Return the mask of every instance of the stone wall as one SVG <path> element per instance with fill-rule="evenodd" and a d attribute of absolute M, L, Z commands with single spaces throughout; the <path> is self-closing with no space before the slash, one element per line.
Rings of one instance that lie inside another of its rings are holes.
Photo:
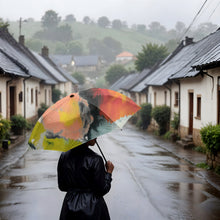
<path fill-rule="evenodd" d="M 220 152 L 218 152 L 217 155 L 215 155 L 211 153 L 207 153 L 206 155 L 207 157 L 206 156 L 206 161 L 209 166 L 214 169 L 217 167 L 220 167 Z"/>

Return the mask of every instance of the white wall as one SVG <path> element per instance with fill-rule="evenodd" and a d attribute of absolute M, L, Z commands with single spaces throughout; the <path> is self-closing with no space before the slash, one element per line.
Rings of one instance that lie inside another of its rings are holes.
<path fill-rule="evenodd" d="M 2 110 L 0 114 L 1 114 L 3 118 L 6 118 L 7 117 L 7 113 L 6 98 L 6 83 L 9 79 L 10 81 L 10 78 L 2 76 L 0 76 L 0 87 L 1 99 L 1 103 L 2 109 L 0 110 Z"/>
<path fill-rule="evenodd" d="M 213 84 L 212 78 L 206 75 L 203 76 L 205 77 L 198 76 L 194 78 L 188 78 L 181 81 L 181 113 L 180 124 L 185 127 L 189 127 L 189 91 L 193 91 L 194 95 L 193 96 L 193 127 L 196 129 L 201 129 L 201 128 L 209 123 L 216 124 L 217 122 L 217 79 L 218 73 L 220 76 L 220 71 L 216 69 L 217 70 L 208 71 L 208 73 L 214 77 L 214 82 Z M 201 119 L 196 118 L 197 114 L 197 96 L 201 96 Z"/>
<path fill-rule="evenodd" d="M 26 93 L 25 91 L 26 109 L 26 117 L 27 119 L 33 117 L 37 115 L 37 111 L 40 106 L 40 89 L 39 80 L 36 80 L 32 78 L 31 78 L 25 81 L 25 83 Z M 37 92 L 37 101 L 36 98 L 36 90 Z"/>
<path fill-rule="evenodd" d="M 150 101 L 152 105 L 153 108 L 157 106 L 165 105 L 170 106 L 170 91 L 166 88 L 162 86 L 161 87 L 149 86 L 148 92 L 149 92 L 148 98 L 149 96 L 151 100 Z M 165 99 L 165 91 L 166 93 L 166 102 Z M 156 104 L 155 101 L 155 95 L 156 97 Z"/>

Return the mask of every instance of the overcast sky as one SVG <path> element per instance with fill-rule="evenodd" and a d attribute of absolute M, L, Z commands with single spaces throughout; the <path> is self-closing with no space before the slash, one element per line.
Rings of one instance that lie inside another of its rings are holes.
<path fill-rule="evenodd" d="M 107 16 L 110 20 L 119 19 L 123 21 L 127 21 L 128 25 L 137 24 L 143 24 L 148 25 L 153 21 L 158 21 L 168 29 L 175 27 L 176 21 L 182 21 L 188 26 L 191 22 L 205 0 L 77 0 L 79 1 L 73 0 L 0 0 L 0 17 L 6 20 L 19 20 L 19 18 L 25 19 L 30 17 L 39 21 L 46 11 L 51 9 L 58 13 L 62 18 L 69 14 L 73 14 L 78 21 L 82 21 L 84 16 L 88 16 L 96 21 L 100 16 Z M 204 22 L 211 22 L 220 26 L 220 0 L 208 0 L 204 8 L 201 12 L 201 14 L 196 21 L 194 26 Z"/>

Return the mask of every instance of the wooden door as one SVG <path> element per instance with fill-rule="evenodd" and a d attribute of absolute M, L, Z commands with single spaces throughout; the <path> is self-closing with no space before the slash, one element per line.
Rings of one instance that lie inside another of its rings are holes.
<path fill-rule="evenodd" d="M 9 95 L 10 99 L 10 117 L 14 115 L 15 115 L 15 87 L 11 86 L 10 89 L 10 97 Z"/>
<path fill-rule="evenodd" d="M 188 134 L 192 135 L 193 131 L 193 94 L 191 91 L 189 94 L 189 127 Z"/>

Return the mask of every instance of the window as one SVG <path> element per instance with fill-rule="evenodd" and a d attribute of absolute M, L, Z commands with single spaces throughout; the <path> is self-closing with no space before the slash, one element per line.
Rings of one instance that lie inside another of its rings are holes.
<path fill-rule="evenodd" d="M 156 105 L 156 92 L 154 92 L 154 108 Z"/>
<path fill-rule="evenodd" d="M 36 88 L 35 93 L 35 102 L 36 100 L 35 104 L 37 108 L 38 105 L 38 90 Z"/>
<path fill-rule="evenodd" d="M 34 93 L 33 95 L 34 91 L 33 93 L 33 87 L 31 90 L 31 103 L 35 102 L 34 101 Z"/>
<path fill-rule="evenodd" d="M 200 119 L 201 119 L 201 96 L 197 96 L 197 118 Z"/>
<path fill-rule="evenodd" d="M 45 103 L 47 106 L 47 89 L 45 89 Z"/>
<path fill-rule="evenodd" d="M 165 105 L 167 105 L 167 91 L 164 91 L 164 93 Z"/>
<path fill-rule="evenodd" d="M 179 106 L 179 93 L 177 92 L 175 92 L 175 95 L 174 106 L 177 107 Z"/>
<path fill-rule="evenodd" d="M 0 91 L 0 112 L 2 112 L 2 96 Z"/>

